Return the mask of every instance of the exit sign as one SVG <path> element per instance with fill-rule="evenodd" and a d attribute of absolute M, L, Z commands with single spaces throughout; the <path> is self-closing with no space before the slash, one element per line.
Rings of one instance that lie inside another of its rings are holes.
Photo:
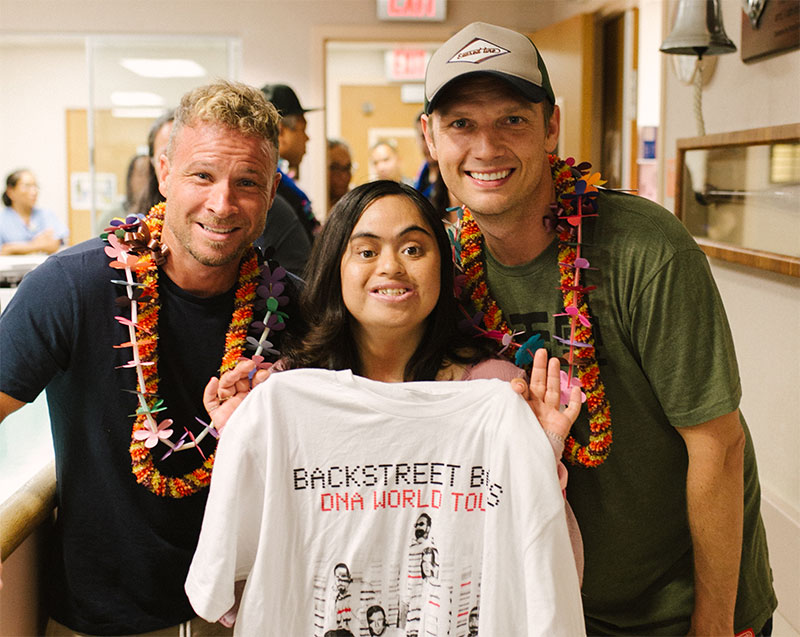
<path fill-rule="evenodd" d="M 377 15 L 379 20 L 429 21 L 444 21 L 446 16 L 446 0 L 377 0 Z"/>
<path fill-rule="evenodd" d="M 390 51 L 385 51 L 385 66 L 387 79 L 394 81 L 423 81 L 425 77 L 425 72 L 429 55 L 427 51 L 423 49 L 395 49 Z"/>

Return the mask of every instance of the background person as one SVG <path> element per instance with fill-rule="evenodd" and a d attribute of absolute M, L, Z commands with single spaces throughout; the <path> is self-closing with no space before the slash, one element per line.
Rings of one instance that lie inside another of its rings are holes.
<path fill-rule="evenodd" d="M 329 139 L 327 143 L 328 178 L 328 201 L 329 211 L 338 202 L 341 197 L 349 191 L 352 177 L 353 164 L 350 149 L 347 143 L 342 140 L 336 139 Z"/>
<path fill-rule="evenodd" d="M 731 333 L 706 257 L 674 214 L 645 199 L 611 191 L 592 192 L 597 179 L 553 155 L 559 133 L 559 112 L 545 64 L 531 40 L 519 33 L 484 23 L 473 23 L 457 33 L 433 54 L 425 74 L 426 114 L 422 119 L 427 142 L 449 189 L 466 206 L 460 234 L 460 254 L 467 277 L 464 293 L 475 310 L 486 312 L 485 329 L 522 332 L 521 339 L 539 338 L 551 352 L 581 363 L 578 374 L 588 399 L 566 448 L 573 465 L 567 492 L 584 536 L 586 563 L 582 592 L 587 629 L 592 634 L 732 635 L 741 631 L 768 632 L 776 603 L 760 509 L 759 487 L 753 444 L 738 408 L 741 390 Z M 500 52 L 488 57 L 476 41 L 490 41 Z M 568 212 L 569 220 L 554 219 L 551 203 Z M 579 218 L 576 198 L 585 189 L 581 211 L 587 217 Z"/>
<path fill-rule="evenodd" d="M 372 167 L 375 180 L 385 179 L 407 184 L 413 186 L 413 181 L 403 176 L 397 144 L 396 140 L 390 139 L 383 139 L 374 144 L 370 150 L 370 163 Z"/>
<path fill-rule="evenodd" d="M 267 84 L 261 89 L 267 98 L 277 109 L 281 117 L 279 131 L 279 145 L 280 155 L 279 172 L 281 176 L 278 192 L 291 206 L 307 233 L 309 240 L 313 242 L 314 235 L 319 231 L 320 223 L 313 211 L 309 197 L 296 183 L 299 173 L 299 167 L 306 150 L 306 144 L 309 139 L 306 133 L 307 122 L 304 114 L 317 109 L 306 109 L 302 107 L 296 94 L 292 88 L 284 84 Z"/>
<path fill-rule="evenodd" d="M 164 197 L 160 190 L 157 172 L 161 155 L 165 154 L 173 125 L 175 116 L 175 109 L 170 109 L 152 123 L 147 138 L 150 167 L 146 193 L 138 200 L 137 205 L 131 212 L 138 214 L 147 214 L 154 205 L 164 201 Z"/>
<path fill-rule="evenodd" d="M 143 200 L 149 196 L 151 180 L 154 175 L 149 155 L 133 155 L 129 163 L 126 174 L 126 188 L 125 199 L 119 204 L 106 212 L 98 227 L 102 230 L 109 226 L 110 221 L 114 218 L 124 219 L 128 214 L 137 214 L 143 206 Z"/>
<path fill-rule="evenodd" d="M 427 198 L 433 202 L 432 197 L 432 189 L 439 175 L 438 164 L 431 156 L 430 151 L 426 142 L 420 119 L 424 112 L 422 110 L 415 119 L 414 124 L 419 148 L 424 160 L 418 172 L 417 176 L 413 185 L 418 190 Z"/>
<path fill-rule="evenodd" d="M 53 253 L 68 241 L 69 232 L 66 226 L 53 212 L 35 206 L 38 197 L 39 187 L 32 172 L 24 168 L 13 172 L 7 176 L 5 189 L 2 198 L 4 207 L 0 213 L 0 255 L 26 254 L 40 252 Z"/>
<path fill-rule="evenodd" d="M 244 340 L 253 316 L 259 270 L 258 255 L 250 244 L 260 234 L 276 188 L 278 114 L 256 88 L 221 81 L 189 92 L 181 99 L 167 152 L 159 157 L 159 179 L 167 204 L 155 208 L 144 222 L 126 229 L 138 242 L 140 258 L 122 251 L 120 242 L 89 240 L 53 256 L 26 277 L 0 319 L 0 419 L 47 391 L 56 462 L 58 515 L 53 546 L 46 563 L 50 620 L 47 635 L 139 635 L 159 630 L 158 635 L 184 635 L 190 620 L 193 635 L 224 635 L 224 629 L 196 619 L 182 588 L 200 529 L 217 442 L 211 434 L 198 444 L 204 455 L 191 446 L 175 452 L 186 427 L 197 440 L 205 428 L 195 419 L 209 420 L 202 404 L 202 391 L 209 377 L 235 363 L 244 351 Z M 111 263 L 127 261 L 145 290 L 134 315 L 116 304 L 128 287 L 111 282 L 125 276 Z M 121 314 L 133 317 L 141 365 L 132 365 L 130 344 L 133 328 L 115 318 Z M 272 343 L 291 328 L 269 336 Z M 288 280 L 284 296 L 294 294 Z M 159 425 L 152 429 L 147 414 Z M 136 381 L 141 372 L 145 389 Z"/>

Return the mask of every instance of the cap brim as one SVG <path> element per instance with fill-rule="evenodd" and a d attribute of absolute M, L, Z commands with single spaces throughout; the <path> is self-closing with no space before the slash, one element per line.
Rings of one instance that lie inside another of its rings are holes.
<path fill-rule="evenodd" d="M 426 97 L 424 108 L 426 114 L 431 114 L 445 93 L 451 88 L 454 83 L 469 77 L 473 77 L 481 75 L 487 75 L 499 78 L 509 83 L 520 93 L 531 102 L 540 103 L 549 99 L 546 91 L 541 87 L 531 82 L 505 72 L 489 70 L 478 70 L 470 72 L 463 73 L 450 80 L 440 87 L 429 102 Z"/>

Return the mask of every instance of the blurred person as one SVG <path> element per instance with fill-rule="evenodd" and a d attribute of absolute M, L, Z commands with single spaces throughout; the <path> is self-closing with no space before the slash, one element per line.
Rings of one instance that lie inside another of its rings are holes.
<path fill-rule="evenodd" d="M 336 139 L 329 139 L 327 143 L 328 175 L 328 202 L 329 210 L 338 202 L 341 197 L 349 191 L 353 167 L 350 149 L 347 143 L 342 140 Z"/>
<path fill-rule="evenodd" d="M 6 187 L 2 197 L 4 207 L 0 213 L 0 255 L 17 255 L 35 253 L 53 253 L 66 243 L 69 235 L 68 227 L 51 211 L 36 207 L 39 191 L 39 187 L 32 172 L 26 169 L 20 169 L 8 174 L 6 181 Z"/>
<path fill-rule="evenodd" d="M 413 186 L 429 199 L 433 202 L 432 193 L 433 187 L 436 182 L 439 175 L 438 164 L 432 157 L 425 139 L 420 118 L 425 112 L 421 111 L 416 118 L 414 123 L 417 134 L 417 138 L 419 149 L 424 159 L 423 163 L 420 168 Z"/>
<path fill-rule="evenodd" d="M 306 144 L 309 139 L 306 133 L 307 122 L 304 114 L 318 109 L 306 109 L 301 106 L 299 99 L 292 88 L 284 84 L 266 84 L 261 89 L 265 96 L 277 109 L 281 117 L 279 129 L 279 146 L 280 158 L 278 170 L 281 175 L 278 192 L 292 207 L 311 241 L 321 225 L 313 211 L 309 197 L 297 184 L 295 180 L 298 176 L 300 164 L 306 151 Z"/>
<path fill-rule="evenodd" d="M 126 192 L 124 200 L 106 212 L 98 225 L 101 230 L 109 226 L 111 220 L 115 218 L 123 219 L 130 214 L 137 214 L 143 205 L 143 201 L 148 195 L 150 191 L 151 177 L 153 171 L 149 155 L 137 154 L 132 157 L 128 165 L 126 176 Z"/>
<path fill-rule="evenodd" d="M 47 609 L 51 618 L 46 635 L 141 635 L 156 631 L 162 636 L 193 635 L 227 634 L 222 626 L 210 626 L 196 618 L 182 588 L 200 530 L 216 448 L 214 432 L 198 420 L 210 420 L 201 400 L 207 379 L 234 364 L 245 351 L 249 327 L 262 336 L 265 330 L 254 323 L 259 288 L 281 282 L 282 296 L 297 297 L 292 277 L 281 278 L 276 267 L 268 276 L 251 244 L 260 234 L 277 185 L 278 114 L 257 88 L 222 81 L 194 89 L 182 97 L 166 152 L 159 155 L 158 174 L 166 202 L 104 240 L 95 238 L 52 256 L 25 277 L 0 319 L 0 420 L 47 391 L 56 462 L 58 516 L 47 560 Z M 273 348 L 298 323 L 297 313 L 287 305 L 287 328 L 268 335 Z"/>
<path fill-rule="evenodd" d="M 152 123 L 147 138 L 150 167 L 148 173 L 148 183 L 144 194 L 137 200 L 137 204 L 128 211 L 132 214 L 147 214 L 154 205 L 165 200 L 159 188 L 157 171 L 161 155 L 165 153 L 174 121 L 175 109 L 170 109 Z"/>
<path fill-rule="evenodd" d="M 383 139 L 375 143 L 370 150 L 370 161 L 373 171 L 375 180 L 385 179 L 410 185 L 414 185 L 411 179 L 403 177 L 397 143 L 394 139 Z"/>

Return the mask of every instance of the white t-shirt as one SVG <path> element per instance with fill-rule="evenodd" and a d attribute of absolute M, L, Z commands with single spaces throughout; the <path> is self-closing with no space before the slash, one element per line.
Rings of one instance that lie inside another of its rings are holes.
<path fill-rule="evenodd" d="M 367 610 L 380 605 L 388 625 L 407 635 L 467 635 L 469 611 L 478 605 L 481 635 L 579 635 L 585 633 L 579 587 L 551 445 L 527 405 L 504 380 L 443 382 L 382 383 L 355 376 L 350 372 L 304 369 L 274 374 L 248 396 L 229 421 L 219 445 L 200 539 L 185 587 L 196 613 L 214 622 L 234 605 L 234 581 L 247 579 L 234 631 L 239 635 L 324 636 L 328 630 L 345 629 L 354 635 L 368 635 Z"/>

